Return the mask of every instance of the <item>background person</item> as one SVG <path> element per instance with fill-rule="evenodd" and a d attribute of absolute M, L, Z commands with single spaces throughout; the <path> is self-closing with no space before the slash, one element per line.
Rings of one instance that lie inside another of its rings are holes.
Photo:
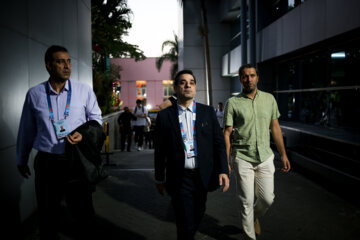
<path fill-rule="evenodd" d="M 125 144 L 127 141 L 127 151 L 129 152 L 131 151 L 132 133 L 131 121 L 134 120 L 135 120 L 135 116 L 130 112 L 128 107 L 124 107 L 124 112 L 120 114 L 117 120 L 120 127 L 121 143 L 121 151 L 124 151 L 125 149 Z"/>
<path fill-rule="evenodd" d="M 224 118 L 223 103 L 221 102 L 218 103 L 218 108 L 216 110 L 216 116 L 217 118 L 221 129 L 223 130 L 223 116 Z"/>
<path fill-rule="evenodd" d="M 159 106 L 160 110 L 162 110 L 166 108 L 176 104 L 177 100 L 176 94 L 175 94 L 171 96 L 160 104 Z"/>
<path fill-rule="evenodd" d="M 133 125 L 135 133 L 135 141 L 137 144 L 137 149 L 138 151 L 142 151 L 143 150 L 144 132 L 144 128 L 146 125 L 146 118 L 148 113 L 147 109 L 143 106 L 142 107 L 142 103 L 140 99 L 139 99 L 137 100 L 136 101 L 136 107 L 134 108 L 132 112 L 133 114 L 136 118 L 137 119 L 133 121 Z"/>

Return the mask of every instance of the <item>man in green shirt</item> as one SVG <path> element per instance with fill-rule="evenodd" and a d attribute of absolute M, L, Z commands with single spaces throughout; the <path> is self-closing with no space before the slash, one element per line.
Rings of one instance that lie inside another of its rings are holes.
<path fill-rule="evenodd" d="M 237 193 L 240 203 L 242 226 L 244 231 L 248 238 L 252 239 L 256 239 L 256 234 L 260 236 L 260 228 L 258 217 L 264 215 L 273 202 L 274 198 L 274 175 L 275 169 L 273 161 L 274 155 L 270 147 L 270 130 L 283 164 L 282 171 L 287 172 L 290 170 L 290 164 L 285 149 L 283 141 L 282 132 L 278 120 L 280 115 L 275 98 L 271 94 L 258 90 L 257 85 L 259 77 L 256 68 L 249 63 L 240 67 L 239 72 L 240 81 L 243 87 L 242 92 L 228 100 L 225 107 L 224 120 L 224 135 L 229 166 L 229 171 L 231 174 L 230 159 L 230 148 L 232 152 L 233 165 L 236 178 Z M 232 134 L 232 142 L 229 141 Z"/>

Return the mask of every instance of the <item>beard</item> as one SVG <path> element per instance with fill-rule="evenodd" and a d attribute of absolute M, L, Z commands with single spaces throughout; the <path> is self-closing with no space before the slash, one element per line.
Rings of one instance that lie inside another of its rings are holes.
<path fill-rule="evenodd" d="M 255 85 L 254 87 L 246 86 L 244 86 L 243 88 L 243 92 L 248 94 L 249 93 L 253 93 L 256 89 Z"/>

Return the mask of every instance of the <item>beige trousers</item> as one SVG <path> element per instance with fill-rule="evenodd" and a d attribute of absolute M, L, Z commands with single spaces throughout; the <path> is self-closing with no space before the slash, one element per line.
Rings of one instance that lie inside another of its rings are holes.
<path fill-rule="evenodd" d="M 255 240 L 256 238 L 254 228 L 254 220 L 259 217 L 263 216 L 274 201 L 274 176 L 275 168 L 273 160 L 274 160 L 274 154 L 265 161 L 259 164 L 252 163 L 236 157 L 233 162 L 234 173 L 236 177 L 236 192 L 239 202 L 242 226 L 245 233 L 249 239 Z"/>

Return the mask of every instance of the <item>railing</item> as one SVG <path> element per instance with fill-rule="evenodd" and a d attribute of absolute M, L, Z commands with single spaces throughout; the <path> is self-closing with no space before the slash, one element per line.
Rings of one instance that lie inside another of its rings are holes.
<path fill-rule="evenodd" d="M 103 116 L 103 125 L 106 136 L 105 142 L 102 150 L 102 154 L 107 156 L 106 157 L 106 164 L 111 166 L 110 162 L 109 157 L 112 153 L 118 149 L 120 149 L 120 138 L 119 127 L 117 121 L 118 117 L 121 112 L 114 112 L 116 113 L 112 113 L 105 116 Z"/>

